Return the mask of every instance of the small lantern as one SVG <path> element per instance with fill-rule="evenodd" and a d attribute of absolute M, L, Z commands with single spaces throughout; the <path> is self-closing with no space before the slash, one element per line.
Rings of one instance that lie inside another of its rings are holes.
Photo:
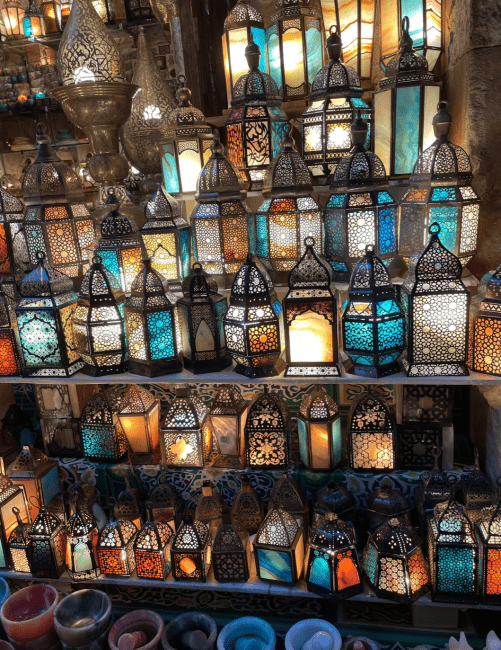
<path fill-rule="evenodd" d="M 142 520 L 141 509 L 138 502 L 138 490 L 131 487 L 129 477 L 126 473 L 124 477 L 125 483 L 125 489 L 119 494 L 114 507 L 115 516 L 120 519 L 124 519 L 132 522 L 138 530 L 142 528 Z"/>
<path fill-rule="evenodd" d="M 439 468 L 439 459 L 442 452 L 440 448 L 433 450 L 434 464 L 432 471 L 421 473 L 419 483 L 416 487 L 414 496 L 419 519 L 419 525 L 423 538 L 426 539 L 428 531 L 428 523 L 434 514 L 434 509 L 437 504 L 448 501 L 450 493 L 450 488 L 449 479 L 447 473 Z"/>
<path fill-rule="evenodd" d="M 61 0 L 61 27 L 63 31 L 65 26 L 67 22 L 71 11 L 72 5 L 72 0 Z"/>
<path fill-rule="evenodd" d="M 210 156 L 210 148 L 212 140 L 212 129 L 207 123 L 203 114 L 200 110 L 193 107 L 191 103 L 191 91 L 185 86 L 186 78 L 181 75 L 178 79 L 179 85 L 176 95 L 178 99 L 178 106 L 170 115 L 164 138 L 160 143 L 164 184 L 166 191 L 173 194 L 183 194 L 196 191 L 197 176 Z"/>
<path fill-rule="evenodd" d="M 45 451 L 49 456 L 63 458 L 67 457 L 76 458 L 83 456 L 83 451 L 78 418 L 65 417 L 51 418 L 44 417 L 40 418 Z"/>
<path fill-rule="evenodd" d="M 167 472 L 162 465 L 162 473 L 157 486 L 150 495 L 149 500 L 152 510 L 152 516 L 154 520 L 158 520 L 168 524 L 174 533 L 180 518 L 180 512 L 181 506 L 177 497 L 173 489 L 167 482 Z"/>
<path fill-rule="evenodd" d="M 476 447 L 474 451 L 475 457 L 473 470 L 461 472 L 458 489 L 456 493 L 457 500 L 462 504 L 467 515 L 473 523 L 482 515 L 485 509 L 493 507 L 497 502 L 497 497 L 496 492 L 486 474 L 481 471 L 480 466 L 479 453 Z"/>
<path fill-rule="evenodd" d="M 6 33 L 6 40 L 23 38 L 24 36 L 22 20 L 24 14 L 24 10 L 19 0 L 5 0 L 2 5 L 1 14 Z"/>
<path fill-rule="evenodd" d="M 0 186 L 0 281 L 7 296 L 12 299 L 17 299 L 16 277 L 20 276 L 29 263 L 29 256 L 23 224 L 24 214 L 24 206 L 21 200 Z"/>
<path fill-rule="evenodd" d="M 200 521 L 193 521 L 191 515 L 186 515 L 174 538 L 171 550 L 173 578 L 177 581 L 196 581 L 205 583 L 212 562 L 212 542 L 208 527 Z"/>
<path fill-rule="evenodd" d="M 402 425 L 398 425 L 398 438 L 397 465 L 399 469 L 407 469 L 415 471 L 432 470 L 434 462 L 433 452 L 437 447 L 442 449 L 443 443 L 442 427 L 426 427 L 415 428 Z"/>
<path fill-rule="evenodd" d="M 89 399 L 83 408 L 80 418 L 80 427 L 84 452 L 86 457 L 97 459 L 117 461 L 124 455 L 127 449 L 127 439 L 120 421 L 118 414 L 121 404 L 121 397 L 114 391 L 103 389 Z"/>
<path fill-rule="evenodd" d="M 171 571 L 171 547 L 173 540 L 173 532 L 170 526 L 164 522 L 153 518 L 151 503 L 148 503 L 148 519 L 139 532 L 134 543 L 134 549 L 136 569 L 136 573 L 138 578 L 165 580 Z"/>
<path fill-rule="evenodd" d="M 231 512 L 233 521 L 237 528 L 246 530 L 251 535 L 256 533 L 262 523 L 264 515 L 264 506 L 256 491 L 252 488 L 249 480 L 241 479 L 241 487 L 235 496 Z"/>
<path fill-rule="evenodd" d="M 275 484 L 270 499 L 272 503 L 272 507 L 282 508 L 294 517 L 298 525 L 303 531 L 303 537 L 305 544 L 308 538 L 309 518 L 309 509 L 307 497 L 297 482 L 284 472 L 279 480 Z"/>
<path fill-rule="evenodd" d="M 304 396 L 301 402 L 297 418 L 300 458 L 307 469 L 314 471 L 333 470 L 341 461 L 341 421 L 338 406 L 332 397 L 327 394 L 322 386 L 316 385 L 312 393 Z"/>
<path fill-rule="evenodd" d="M 178 300 L 177 307 L 181 337 L 181 344 L 184 366 L 195 374 L 214 372 L 218 372 L 231 365 L 232 361 L 227 349 L 223 321 L 228 309 L 226 297 L 219 294 L 216 281 L 204 272 L 200 263 L 193 263 L 193 273 L 183 280 L 182 289 L 183 297 Z"/>
<path fill-rule="evenodd" d="M 19 350 L 19 337 L 16 317 L 11 302 L 6 296 L 3 289 L 3 284 L 0 284 L 0 376 L 12 376 L 21 375 L 22 367 L 22 360 Z"/>
<path fill-rule="evenodd" d="M 342 315 L 343 343 L 344 349 L 350 358 L 350 372 L 363 377 L 376 378 L 384 377 L 400 371 L 397 361 L 405 346 L 404 315 L 399 304 L 387 270 L 383 262 L 376 256 L 372 245 L 367 245 L 364 256 L 354 269 L 349 286 L 349 299 Z"/>
<path fill-rule="evenodd" d="M 112 515 L 110 520 L 101 531 L 97 546 L 97 552 L 100 570 L 103 574 L 108 575 L 130 577 L 135 568 L 134 544 L 138 530 L 133 522 L 126 519 L 116 517 L 112 505 Z"/>
<path fill-rule="evenodd" d="M 349 433 L 350 465 L 353 469 L 361 470 L 392 471 L 395 467 L 395 446 L 396 426 L 389 408 L 384 398 L 375 392 L 363 392 L 352 404 L 349 416 Z"/>
<path fill-rule="evenodd" d="M 122 312 L 125 299 L 119 280 L 105 269 L 99 256 L 94 256 L 91 267 L 82 280 L 77 306 L 73 319 L 73 329 L 76 346 L 85 364 L 82 371 L 87 374 L 97 377 L 124 372 L 127 367 L 126 333 Z"/>
<path fill-rule="evenodd" d="M 223 500 L 218 491 L 209 480 L 202 481 L 202 490 L 197 500 L 195 512 L 195 519 L 203 523 L 208 527 L 210 532 L 217 529 L 221 522 L 221 510 L 225 505 Z"/>
<path fill-rule="evenodd" d="M 341 519 L 353 525 L 356 506 L 355 498 L 352 492 L 342 486 L 334 481 L 330 481 L 326 487 L 320 489 L 316 494 L 316 500 L 314 506 L 314 521 L 318 521 L 323 516 L 328 513 L 336 514 Z"/>
<path fill-rule="evenodd" d="M 303 529 L 299 527 L 294 517 L 281 508 L 273 506 L 264 519 L 257 533 L 253 544 L 255 556 L 257 575 L 263 581 L 285 583 L 294 586 L 302 576 L 304 557 Z"/>
<path fill-rule="evenodd" d="M 136 464 L 157 464 L 159 459 L 159 426 L 160 408 L 159 401 L 146 389 L 140 386 L 132 385 L 121 402 L 118 416 L 132 453 L 132 462 Z"/>
<path fill-rule="evenodd" d="M 472 370 L 491 375 L 501 375 L 501 266 L 499 266 L 489 279 L 483 296 L 476 310 L 472 307 L 470 315 L 471 338 L 470 360 L 469 364 Z"/>
<path fill-rule="evenodd" d="M 213 463 L 214 467 L 240 468 L 245 465 L 244 428 L 248 407 L 247 403 L 240 393 L 237 387 L 230 385 L 223 385 L 216 395 L 209 412 L 209 416 L 219 452 Z"/>
<path fill-rule="evenodd" d="M 421 548 L 421 541 L 412 526 L 393 518 L 370 534 L 364 553 L 364 572 L 377 597 L 392 600 L 398 603 L 410 605 L 430 589 L 428 573 Z"/>
<path fill-rule="evenodd" d="M 255 252 L 255 238 L 254 218 L 244 200 L 246 196 L 240 174 L 224 154 L 224 149 L 219 138 L 217 128 L 214 132 L 214 140 L 211 148 L 212 154 L 198 176 L 195 198 L 197 203 L 190 217 L 193 239 L 193 251 L 195 259 L 203 265 L 205 272 L 225 287 L 230 287 L 236 273 L 250 252 Z"/>
<path fill-rule="evenodd" d="M 43 20 L 41 11 L 36 6 L 34 0 L 30 0 L 29 5 L 24 14 L 23 21 L 23 29 L 25 38 L 30 38 L 35 41 L 37 36 L 38 37 L 42 36 L 44 32 Z"/>
<path fill-rule="evenodd" d="M 247 457 L 247 467 L 255 469 L 277 469 L 286 467 L 289 461 L 290 447 L 289 441 L 290 429 L 290 417 L 287 405 L 281 396 L 276 393 L 269 392 L 266 385 L 264 391 L 259 393 L 253 400 L 250 406 L 244 429 L 245 437 L 245 446 Z"/>
<path fill-rule="evenodd" d="M 31 523 L 31 516 L 26 497 L 24 487 L 18 484 L 14 484 L 13 481 L 4 474 L 3 463 L 3 459 L 0 459 L 0 469 L 1 467 L 0 479 L 0 568 L 6 568 L 8 565 L 8 555 L 6 546 L 18 523 L 18 517 L 14 510 L 17 510 L 21 521 L 28 524 Z"/>
<path fill-rule="evenodd" d="M 454 397 L 453 391 L 453 387 L 449 386 L 404 385 L 403 390 L 402 417 L 402 423 L 414 426 L 414 424 L 425 427 L 429 425 L 451 426 L 452 424 Z"/>
<path fill-rule="evenodd" d="M 33 577 L 44 579 L 59 579 L 65 570 L 66 541 L 67 539 L 66 532 L 62 523 L 55 515 L 49 512 L 47 506 L 42 505 L 39 512 L 34 521 L 29 533 L 31 541 L 30 553 L 31 557 L 30 564 Z"/>
<path fill-rule="evenodd" d="M 279 374 L 283 365 L 281 354 L 283 335 L 283 321 L 282 308 L 270 278 L 263 265 L 254 257 L 249 255 L 235 277 L 231 292 L 228 310 L 224 318 L 224 329 L 228 350 L 237 363 L 234 372 L 250 378 L 273 376 Z"/>
<path fill-rule="evenodd" d="M 227 507 L 222 507 L 222 522 L 217 530 L 214 541 L 212 558 L 213 562 L 214 577 L 219 582 L 246 582 L 249 578 L 248 556 L 249 554 L 249 536 L 247 531 L 243 532 L 237 529 L 232 522 L 230 511 Z"/>
<path fill-rule="evenodd" d="M 501 498 L 496 507 L 492 508 L 484 513 L 475 523 L 476 536 L 479 544 L 479 574 L 480 600 L 482 604 L 499 605 L 501 598 Z M 501 488 L 501 479 L 497 478 L 497 483 Z"/>
<path fill-rule="evenodd" d="M 140 20 L 147 20 L 154 19 L 154 15 L 149 0 L 126 0 L 125 5 L 126 16 L 129 23 Z"/>
<path fill-rule="evenodd" d="M 277 0 L 275 6 L 277 13 L 271 16 L 271 23 L 266 30 L 266 37 L 268 56 L 268 64 L 270 73 L 282 94 L 284 101 L 294 101 L 308 98 L 311 83 L 323 62 L 324 27 L 321 7 L 319 0 L 291 0 L 286 3 L 282 0 Z"/>
<path fill-rule="evenodd" d="M 337 330 L 337 307 L 331 267 L 327 261 L 319 257 L 314 249 L 315 239 L 308 237 L 304 241 L 306 249 L 304 254 L 288 276 L 289 290 L 283 301 L 285 333 L 285 341 L 287 365 L 285 376 L 310 376 L 333 377 L 340 376 L 338 361 Z"/>
<path fill-rule="evenodd" d="M 40 9 L 43 17 L 45 29 L 45 35 L 58 34 L 61 32 L 61 0 L 42 0 Z"/>
<path fill-rule="evenodd" d="M 461 279 L 462 267 L 458 258 L 444 247 L 438 236 L 441 230 L 439 223 L 433 223 L 429 229 L 431 235 L 429 243 L 410 258 L 408 273 L 403 285 L 401 295 L 402 303 L 407 319 L 407 334 L 408 346 L 402 361 L 409 377 L 466 376 L 470 375 L 466 366 L 468 350 L 468 319 L 470 296 L 468 291 Z"/>
<path fill-rule="evenodd" d="M 176 389 L 176 397 L 167 410 L 161 432 L 161 445 L 163 458 L 166 465 L 170 467 L 203 468 L 206 461 L 212 449 L 213 432 L 208 414 L 209 408 L 196 396 L 191 394 L 189 387 L 183 386 Z"/>
<path fill-rule="evenodd" d="M 69 518 L 67 529 L 67 561 L 68 571 L 72 579 L 78 581 L 89 580 L 98 578 L 100 574 L 96 549 L 98 541 L 99 533 L 95 519 L 87 509 L 81 509 L 77 506 L 76 512 Z"/>
<path fill-rule="evenodd" d="M 22 519 L 19 508 L 13 506 L 12 511 L 17 519 L 17 524 L 8 537 L 8 550 L 11 558 L 12 568 L 15 572 L 31 573 L 30 560 L 30 546 L 31 542 L 29 534 L 29 530 L 30 526 Z"/>
<path fill-rule="evenodd" d="M 327 513 L 325 517 L 311 533 L 309 541 L 309 547 L 305 580 L 308 591 L 333 600 L 341 600 L 355 596 L 363 592 L 362 576 L 355 546 L 356 540 L 354 528 L 331 513 Z"/>
<path fill-rule="evenodd" d="M 408 500 L 400 490 L 393 488 L 391 482 L 387 479 L 379 483 L 379 487 L 373 490 L 368 496 L 366 500 L 367 514 L 367 527 L 369 532 L 374 532 L 378 527 L 392 519 L 397 519 L 410 526 L 412 521 L 410 519 L 411 507 Z"/>

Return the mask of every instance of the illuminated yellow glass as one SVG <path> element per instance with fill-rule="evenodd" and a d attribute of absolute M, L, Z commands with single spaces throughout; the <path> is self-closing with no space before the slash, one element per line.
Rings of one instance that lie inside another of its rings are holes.
<path fill-rule="evenodd" d="M 333 347 L 332 326 L 326 318 L 321 314 L 308 310 L 308 311 L 296 317 L 289 326 L 290 358 L 292 363 L 301 362 L 333 362 Z"/>

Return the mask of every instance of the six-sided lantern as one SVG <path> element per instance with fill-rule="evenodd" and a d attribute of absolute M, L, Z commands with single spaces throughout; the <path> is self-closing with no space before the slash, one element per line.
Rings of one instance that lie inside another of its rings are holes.
<path fill-rule="evenodd" d="M 350 464 L 353 469 L 360 470 L 374 470 L 378 471 L 391 470 L 395 469 L 395 448 L 396 426 L 389 408 L 384 398 L 376 392 L 363 392 L 352 404 L 349 416 L 349 434 Z"/>
<path fill-rule="evenodd" d="M 117 461 L 124 455 L 127 449 L 127 440 L 118 416 L 122 398 L 116 392 L 105 389 L 90 398 L 83 408 L 80 418 L 80 426 L 83 448 L 86 457 L 97 459 Z"/>
<path fill-rule="evenodd" d="M 202 483 L 202 489 L 198 497 L 195 510 L 195 519 L 205 524 L 209 529 L 211 533 L 215 532 L 221 522 L 221 511 L 224 506 L 224 502 L 219 492 L 212 484 L 210 480 L 204 480 Z"/>
<path fill-rule="evenodd" d="M 131 487 L 129 475 L 125 474 L 124 478 L 125 484 L 125 489 L 121 492 L 119 494 L 114 505 L 114 511 L 116 518 L 125 519 L 133 523 L 139 531 L 142 526 L 142 515 L 139 503 L 139 489 Z"/>
<path fill-rule="evenodd" d="M 96 579 L 100 574 L 96 549 L 99 533 L 96 521 L 90 511 L 86 508 L 77 506 L 76 511 L 69 519 L 67 526 L 67 552 L 66 561 L 69 573 L 72 579 L 78 581 Z"/>
<path fill-rule="evenodd" d="M 249 537 L 248 533 L 237 529 L 232 522 L 230 511 L 227 507 L 223 507 L 221 515 L 222 521 L 217 531 L 214 541 L 212 559 L 215 579 L 219 582 L 246 582 L 249 578 Z"/>
<path fill-rule="evenodd" d="M 97 553 L 101 572 L 106 575 L 130 577 L 135 568 L 134 543 L 138 531 L 134 523 L 124 518 L 116 517 L 112 506 L 112 513 L 110 521 L 104 526 L 100 533 L 97 545 Z"/>
<path fill-rule="evenodd" d="M 316 501 L 314 505 L 314 521 L 318 521 L 323 516 L 327 513 L 335 514 L 352 525 L 354 518 L 356 504 L 354 494 L 338 483 L 331 481 L 324 487 L 317 491 L 316 496 Z"/>
<path fill-rule="evenodd" d="M 167 482 L 167 473 L 166 468 L 162 465 L 162 472 L 157 486 L 150 495 L 149 500 L 151 504 L 152 514 L 154 520 L 159 520 L 168 524 L 175 533 L 180 517 L 180 504 L 172 487 Z"/>
<path fill-rule="evenodd" d="M 0 284 L 0 376 L 13 376 L 21 374 L 22 366 L 22 359 L 19 350 L 19 338 L 17 322 L 11 300 L 7 298 L 3 290 L 3 284 Z"/>
<path fill-rule="evenodd" d="M 244 429 L 245 435 L 245 447 L 248 467 L 256 469 L 279 469 L 287 466 L 289 460 L 290 448 L 289 440 L 290 430 L 290 417 L 287 405 L 279 394 L 269 392 L 266 385 L 263 392 L 258 393 L 250 405 Z"/>
<path fill-rule="evenodd" d="M 333 470 L 341 461 L 341 421 L 338 406 L 333 398 L 327 394 L 322 386 L 316 385 L 312 392 L 304 396 L 301 402 L 297 418 L 300 459 L 307 469 L 314 471 Z"/>
<path fill-rule="evenodd" d="M 423 472 L 420 477 L 419 485 L 415 487 L 415 501 L 419 519 L 419 526 L 423 536 L 426 540 L 428 531 L 428 523 L 434 514 L 434 509 L 437 504 L 448 501 L 450 493 L 450 487 L 447 473 L 439 468 L 439 460 L 441 453 L 441 449 L 436 449 L 432 452 L 434 456 L 434 464 L 433 469 L 429 472 Z"/>
<path fill-rule="evenodd" d="M 401 490 L 393 487 L 389 478 L 382 481 L 377 481 L 378 488 L 373 489 L 366 499 L 367 515 L 367 528 L 369 532 L 372 532 L 385 523 L 394 518 L 398 519 L 411 526 L 410 514 L 412 509 L 409 502 Z"/>
<path fill-rule="evenodd" d="M 54 34 L 59 34 L 61 31 L 61 0 L 42 0 L 41 2 L 40 9 L 43 17 L 45 30 L 45 35 Z"/>
<path fill-rule="evenodd" d="M 148 503 L 149 509 L 149 514 L 148 519 L 138 533 L 134 545 L 134 549 L 137 578 L 142 578 L 164 580 L 170 572 L 171 568 L 171 547 L 173 540 L 173 532 L 170 526 L 166 523 L 162 521 L 153 519 L 151 503 Z"/>
<path fill-rule="evenodd" d="M 159 424 L 160 408 L 159 401 L 146 389 L 137 385 L 132 385 L 121 402 L 118 416 L 132 453 L 132 462 L 138 464 L 156 464 L 160 458 L 159 445 Z"/>
<path fill-rule="evenodd" d="M 478 308 L 474 309 L 472 304 L 470 325 L 471 329 L 470 365 L 471 369 L 482 373 L 494 375 L 501 375 L 501 266 L 499 266 L 489 279 L 482 299 L 478 304 Z"/>
<path fill-rule="evenodd" d="M 500 499 L 496 507 L 486 510 L 483 514 L 475 523 L 475 530 L 477 539 L 479 546 L 479 577 L 480 599 L 483 604 L 491 604 L 498 605 L 501 601 L 501 492 Z M 497 478 L 497 483 L 501 488 L 501 479 Z"/>
<path fill-rule="evenodd" d="M 223 385 L 216 395 L 209 411 L 209 416 L 217 445 L 218 453 L 211 465 L 218 467 L 227 467 L 240 468 L 245 465 L 244 432 L 244 426 L 246 418 L 248 405 L 237 388 L 231 385 Z"/>
<path fill-rule="evenodd" d="M 233 521 L 239 529 L 244 529 L 250 534 L 256 533 L 262 522 L 264 514 L 264 506 L 257 493 L 251 486 L 250 481 L 241 478 L 241 487 L 235 496 L 231 512 Z"/>
<path fill-rule="evenodd" d="M 193 581 L 206 582 L 212 559 L 212 542 L 208 527 L 200 521 L 193 521 L 191 515 L 186 515 L 173 540 L 171 551 L 173 576 L 175 581 Z"/>
<path fill-rule="evenodd" d="M 65 561 L 66 557 L 66 543 L 67 535 L 63 524 L 56 516 L 48 511 L 47 506 L 42 505 L 38 514 L 34 520 L 31 528 L 29 534 L 31 541 L 30 553 L 31 571 L 32 575 L 37 578 L 50 579 L 59 579 L 66 567 Z"/>
<path fill-rule="evenodd" d="M 7 568 L 9 559 L 6 547 L 10 537 L 18 525 L 17 516 L 15 510 L 17 510 L 23 522 L 29 524 L 31 521 L 31 516 L 26 497 L 26 494 L 23 486 L 14 484 L 12 480 L 3 473 L 3 465 L 1 463 L 0 485 L 0 568 Z"/>

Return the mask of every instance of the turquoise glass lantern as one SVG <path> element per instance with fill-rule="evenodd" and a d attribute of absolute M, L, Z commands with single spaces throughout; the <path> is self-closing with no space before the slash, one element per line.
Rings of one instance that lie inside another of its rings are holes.
<path fill-rule="evenodd" d="M 85 456 L 92 459 L 107 461 L 118 461 L 125 453 L 128 447 L 127 438 L 118 415 L 121 405 L 121 397 L 119 393 L 107 389 L 103 389 L 89 399 L 82 409 L 79 423 Z"/>

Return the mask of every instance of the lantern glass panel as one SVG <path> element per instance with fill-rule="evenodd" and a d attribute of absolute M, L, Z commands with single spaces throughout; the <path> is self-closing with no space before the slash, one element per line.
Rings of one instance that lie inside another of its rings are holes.
<path fill-rule="evenodd" d="M 160 408 L 158 400 L 148 391 L 144 388 L 139 386 L 132 386 L 127 393 L 122 401 L 118 415 L 131 450 L 133 454 L 149 456 L 153 456 L 158 452 L 159 442 L 159 418 Z"/>
<path fill-rule="evenodd" d="M 91 398 L 83 407 L 80 419 L 80 427 L 84 452 L 87 457 L 105 460 L 119 460 L 127 450 L 127 440 L 118 415 L 121 400 L 120 396 L 113 392 L 106 390 L 100 392 Z"/>
<path fill-rule="evenodd" d="M 212 542 L 209 530 L 206 525 L 199 521 L 194 521 L 189 515 L 184 518 L 183 524 L 179 528 L 174 538 L 172 546 L 172 564 L 173 576 L 175 580 L 198 580 L 205 583 L 212 560 Z"/>
<path fill-rule="evenodd" d="M 303 567 L 304 557 L 303 530 L 298 526 L 296 521 L 291 515 L 281 508 L 273 508 L 266 516 L 255 538 L 254 545 L 258 577 L 263 580 L 274 582 L 276 581 L 294 585 L 301 576 Z"/>
<path fill-rule="evenodd" d="M 24 36 L 22 26 L 22 21 L 24 10 L 18 0 L 7 0 L 3 4 L 1 12 L 3 23 L 5 27 L 7 39 L 16 38 L 21 38 Z"/>
<path fill-rule="evenodd" d="M 248 467 L 275 468 L 283 467 L 288 463 L 289 453 L 289 413 L 286 404 L 278 394 L 274 393 L 263 392 L 256 396 L 250 406 L 245 426 L 245 446 L 247 457 L 247 463 Z"/>

